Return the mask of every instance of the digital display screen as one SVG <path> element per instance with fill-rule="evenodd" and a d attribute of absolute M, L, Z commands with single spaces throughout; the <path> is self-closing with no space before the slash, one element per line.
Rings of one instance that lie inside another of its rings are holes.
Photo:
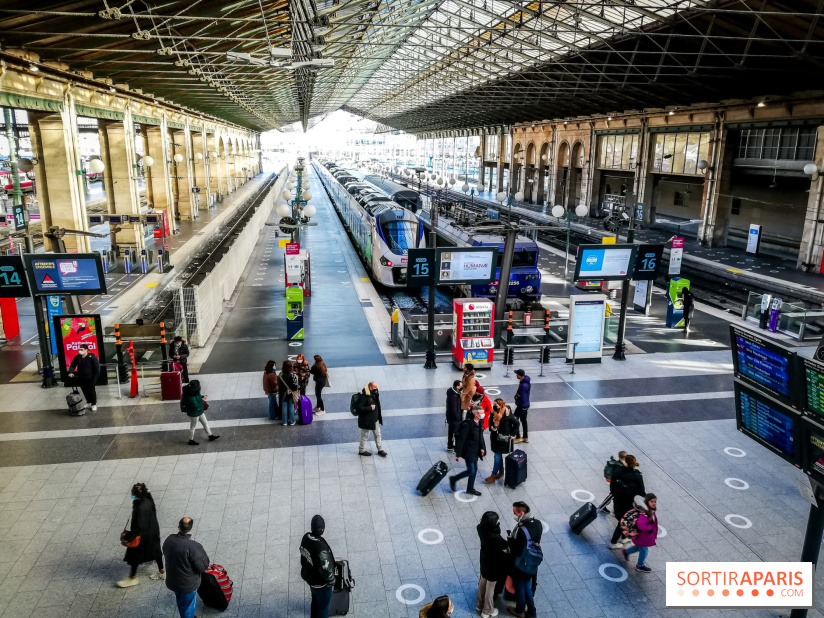
<path fill-rule="evenodd" d="M 777 397 L 785 404 L 792 405 L 792 391 L 790 383 L 791 369 L 794 353 L 777 345 L 764 340 L 754 333 L 735 327 L 731 325 L 731 343 L 735 376 L 764 390 L 769 394 Z"/>
<path fill-rule="evenodd" d="M 819 481 L 824 480 L 824 429 L 820 428 L 809 421 L 805 420 L 803 424 L 804 430 L 803 434 L 806 448 L 803 469 L 810 474 L 816 477 Z"/>
<path fill-rule="evenodd" d="M 735 387 L 736 407 L 736 415 L 739 429 L 762 444 L 792 463 L 798 465 L 799 457 L 797 437 L 798 427 L 801 417 L 797 413 L 766 396 L 736 381 Z"/>
<path fill-rule="evenodd" d="M 801 365 L 803 372 L 805 398 L 803 407 L 805 411 L 811 412 L 820 416 L 824 416 L 824 364 L 818 362 L 810 359 L 805 359 L 799 358 L 799 364 Z"/>
<path fill-rule="evenodd" d="M 24 258 L 29 277 L 34 286 L 34 292 L 39 295 L 88 295 L 106 293 L 106 288 L 101 259 L 98 254 L 26 254 Z"/>
<path fill-rule="evenodd" d="M 577 258 L 575 280 L 619 280 L 630 279 L 634 270 L 637 246 L 633 245 L 580 245 Z"/>
<path fill-rule="evenodd" d="M 575 354 L 601 352 L 603 336 L 603 322 L 605 314 L 605 302 L 600 300 L 587 301 L 573 302 L 571 308 L 574 312 L 573 321 L 573 329 L 570 335 L 570 343 L 576 342 Z"/>
<path fill-rule="evenodd" d="M 466 251 L 450 250 L 438 251 L 438 281 L 443 284 L 472 282 L 478 283 L 491 281 L 494 277 L 497 257 L 497 248 L 488 250 L 470 250 Z"/>

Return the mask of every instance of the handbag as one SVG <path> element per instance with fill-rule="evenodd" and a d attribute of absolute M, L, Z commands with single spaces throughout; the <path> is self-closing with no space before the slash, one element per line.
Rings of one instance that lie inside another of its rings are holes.
<path fill-rule="evenodd" d="M 133 538 L 129 539 L 131 533 L 128 529 L 129 518 L 126 525 L 120 536 L 120 542 L 122 546 L 129 548 L 134 548 L 138 546 L 141 540 L 141 535 L 135 535 Z"/>
<path fill-rule="evenodd" d="M 328 373 L 325 374 L 325 387 L 331 387 L 331 383 L 330 378 Z"/>
<path fill-rule="evenodd" d="M 203 407 L 204 411 L 207 411 L 209 409 L 209 405 L 207 401 L 203 401 Z"/>
<path fill-rule="evenodd" d="M 296 406 L 299 403 L 301 396 L 299 391 L 291 391 L 291 397 L 293 401 L 293 402 Z"/>

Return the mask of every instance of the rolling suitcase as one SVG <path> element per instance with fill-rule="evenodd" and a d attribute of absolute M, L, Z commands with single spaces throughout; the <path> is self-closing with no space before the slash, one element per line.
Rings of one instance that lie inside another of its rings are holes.
<path fill-rule="evenodd" d="M 233 594 L 233 582 L 230 580 L 226 571 L 221 565 L 212 564 L 201 574 L 201 583 L 197 591 L 204 604 L 209 607 L 222 611 L 226 610 Z"/>
<path fill-rule="evenodd" d="M 307 425 L 312 423 L 313 415 L 312 405 L 310 399 L 306 396 L 301 396 L 298 404 L 296 408 L 296 423 L 302 425 Z"/>
<path fill-rule="evenodd" d="M 586 503 L 571 515 L 569 521 L 569 525 L 573 533 L 578 535 L 591 523 L 596 519 L 598 510 L 594 504 L 590 503 Z"/>
<path fill-rule="evenodd" d="M 82 395 L 78 391 L 76 386 L 72 386 L 72 392 L 67 395 L 66 398 L 69 414 L 75 416 L 86 415 L 86 403 Z"/>
<path fill-rule="evenodd" d="M 515 488 L 527 479 L 527 456 L 525 452 L 521 450 L 516 450 L 506 456 L 504 463 L 504 470 L 505 474 L 504 483 L 506 487 Z"/>
<path fill-rule="evenodd" d="M 335 574 L 336 578 L 329 610 L 329 615 L 345 615 L 349 612 L 351 600 L 351 591 L 355 584 L 355 581 L 351 574 L 348 561 L 340 560 L 335 562 Z"/>
<path fill-rule="evenodd" d="M 434 464 L 423 476 L 419 482 L 416 489 L 418 491 L 424 496 L 431 492 L 447 474 L 448 470 L 447 464 L 441 461 Z"/>
<path fill-rule="evenodd" d="M 182 396 L 182 382 L 181 373 L 178 371 L 170 371 L 168 372 L 161 372 L 161 396 L 162 400 L 180 400 Z"/>

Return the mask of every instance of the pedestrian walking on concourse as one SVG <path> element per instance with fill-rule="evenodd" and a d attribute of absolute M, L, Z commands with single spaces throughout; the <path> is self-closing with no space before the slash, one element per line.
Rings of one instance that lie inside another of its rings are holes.
<path fill-rule="evenodd" d="M 455 443 L 454 440 L 456 431 L 462 419 L 461 408 L 461 380 L 455 380 L 452 387 L 446 391 L 446 422 L 448 429 L 447 451 L 453 451 Z"/>
<path fill-rule="evenodd" d="M 623 535 L 621 520 L 624 516 L 633 506 L 635 496 L 646 495 L 643 476 L 638 469 L 638 461 L 634 455 L 628 454 L 624 459 L 624 466 L 614 469 L 610 482 L 610 489 L 614 500 L 613 510 L 618 523 L 612 536 L 609 547 L 611 549 L 623 549 L 621 542 Z M 624 539 L 622 543 L 629 543 L 631 539 Z"/>
<path fill-rule="evenodd" d="M 480 406 L 484 412 L 483 425 L 484 430 L 488 429 L 488 425 L 493 411 L 493 404 L 487 395 L 482 392 L 476 392 L 472 399 L 472 406 Z"/>
<path fill-rule="evenodd" d="M 378 385 L 374 382 L 370 382 L 364 387 L 357 400 L 355 408 L 358 419 L 358 426 L 360 430 L 359 456 L 371 456 L 371 452 L 366 450 L 366 445 L 370 430 L 373 434 L 378 455 L 385 458 L 388 454 L 383 450 L 381 433 L 382 415 Z"/>
<path fill-rule="evenodd" d="M 280 412 L 278 405 L 278 398 L 279 382 L 275 368 L 276 362 L 270 359 L 265 366 L 263 377 L 263 389 L 268 398 L 268 416 L 269 420 L 276 420 Z"/>
<path fill-rule="evenodd" d="M 99 359 L 91 352 L 86 344 L 79 345 L 79 353 L 73 358 L 69 367 L 68 377 L 75 379 L 86 401 L 86 407 L 90 407 L 93 412 L 97 410 L 96 384 L 101 370 Z"/>
<path fill-rule="evenodd" d="M 335 581 L 335 561 L 333 553 L 327 541 L 322 537 L 325 530 L 325 522 L 322 516 L 318 514 L 312 518 L 310 532 L 305 533 L 301 541 L 300 550 L 301 578 L 309 585 L 311 594 L 311 603 L 310 618 L 328 618 Z"/>
<path fill-rule="evenodd" d="M 220 436 L 212 434 L 205 412 L 208 408 L 207 397 L 201 394 L 201 389 L 199 380 L 193 380 L 183 388 L 180 406 L 182 411 L 187 413 L 190 418 L 189 439 L 188 444 L 193 446 L 200 445 L 194 440 L 195 432 L 198 422 L 202 425 L 208 437 L 209 441 L 217 440 Z"/>
<path fill-rule="evenodd" d="M 506 568 L 509 551 L 508 542 L 501 536 L 501 528 L 498 514 L 493 511 L 486 511 L 476 528 L 480 541 L 480 578 L 477 593 L 476 611 L 481 614 L 481 618 L 489 618 L 498 615 L 499 611 L 494 606 L 496 582 L 506 578 Z"/>
<path fill-rule="evenodd" d="M 282 413 L 283 425 L 295 425 L 296 421 L 295 416 L 295 410 L 300 398 L 299 387 L 299 381 L 292 362 L 287 360 L 282 363 L 282 370 L 279 376 L 279 389 L 282 400 Z"/>
<path fill-rule="evenodd" d="M 197 590 L 201 583 L 201 575 L 209 566 L 210 560 L 202 545 L 191 538 L 191 531 L 193 527 L 193 520 L 186 516 L 179 521 L 178 533 L 166 537 L 162 549 L 166 564 L 166 585 L 175 595 L 180 618 L 194 618 L 197 594 Z"/>
<path fill-rule="evenodd" d="M 647 573 L 651 572 L 651 568 L 646 565 L 646 559 L 648 555 L 650 547 L 655 546 L 658 533 L 658 522 L 656 513 L 657 509 L 657 498 L 654 494 L 650 493 L 644 496 L 644 507 L 638 506 L 634 507 L 640 512 L 636 523 L 637 535 L 632 538 L 633 547 L 622 550 L 623 557 L 626 559 L 632 554 L 637 552 L 639 555 L 636 570 Z"/>
<path fill-rule="evenodd" d="M 188 365 L 188 358 L 190 353 L 189 348 L 184 339 L 177 335 L 169 346 L 169 356 L 177 364 L 181 365 L 182 381 L 184 384 L 189 382 Z"/>
<path fill-rule="evenodd" d="M 310 367 L 303 354 L 302 353 L 297 355 L 296 359 L 294 362 L 294 369 L 298 379 L 300 396 L 304 396 L 306 393 L 306 389 L 308 385 L 310 376 Z"/>
<path fill-rule="evenodd" d="M 489 424 L 490 448 L 494 455 L 493 469 L 491 475 L 485 479 L 486 483 L 491 484 L 504 476 L 503 457 L 513 451 L 513 441 L 515 425 L 517 423 L 510 408 L 503 399 L 495 399 L 493 406 L 492 418 Z"/>
<path fill-rule="evenodd" d="M 510 614 L 519 618 L 533 618 L 538 615 L 534 601 L 533 574 L 525 572 L 518 568 L 518 558 L 522 556 L 530 541 L 535 544 L 540 545 L 543 528 L 542 523 L 530 515 L 530 508 L 524 501 L 515 501 L 513 505 L 513 515 L 516 525 L 511 532 L 508 539 L 510 553 L 515 561 L 511 572 L 516 602 L 515 608 L 509 607 L 508 610 Z"/>
<path fill-rule="evenodd" d="M 132 509 L 128 532 L 122 540 L 129 543 L 139 536 L 139 543 L 134 547 L 127 547 L 123 561 L 130 565 L 129 576 L 117 582 L 117 587 L 124 588 L 134 586 L 138 584 L 137 570 L 140 564 L 155 561 L 158 568 L 158 573 L 150 575 L 151 580 L 165 579 L 165 574 L 162 551 L 160 543 L 160 533 L 155 504 L 151 494 L 144 483 L 136 483 L 131 489 Z"/>
<path fill-rule="evenodd" d="M 316 406 L 314 409 L 314 414 L 325 414 L 325 408 L 322 396 L 322 392 L 323 388 L 331 386 L 327 365 L 320 355 L 315 355 L 313 364 L 309 371 L 312 376 L 315 386 Z"/>
<path fill-rule="evenodd" d="M 457 432 L 455 448 L 456 461 L 463 457 L 466 465 L 466 471 L 449 477 L 450 488 L 454 494 L 456 490 L 456 482 L 464 478 L 468 478 L 466 494 L 478 496 L 483 495 L 473 487 L 477 473 L 478 460 L 483 459 L 486 449 L 483 433 L 482 421 L 484 413 L 478 405 L 471 410 L 472 416 L 467 418 L 462 421 Z"/>
<path fill-rule="evenodd" d="M 690 331 L 690 327 L 694 316 L 694 295 L 690 288 L 685 288 L 683 293 L 682 308 L 684 323 L 684 333 L 688 335 Z"/>
<path fill-rule="evenodd" d="M 472 406 L 472 399 L 477 391 L 477 382 L 475 378 L 475 373 L 473 365 L 470 363 L 466 363 L 464 367 L 464 372 L 461 384 L 461 410 L 466 411 L 470 410 Z"/>
<path fill-rule="evenodd" d="M 454 605 L 447 595 L 444 595 L 436 598 L 433 602 L 422 607 L 419 613 L 419 618 L 449 618 L 454 610 Z"/>
<path fill-rule="evenodd" d="M 518 418 L 523 428 L 523 433 L 521 438 L 520 428 L 514 442 L 517 443 L 528 443 L 528 425 L 527 418 L 530 405 L 531 379 L 526 374 L 523 369 L 518 369 L 514 372 L 519 382 L 519 386 L 514 398 L 516 406 L 515 413 L 515 417 Z"/>

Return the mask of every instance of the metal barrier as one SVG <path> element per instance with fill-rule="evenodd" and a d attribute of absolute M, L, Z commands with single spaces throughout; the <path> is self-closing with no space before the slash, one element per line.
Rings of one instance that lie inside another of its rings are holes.
<path fill-rule="evenodd" d="M 572 358 L 568 361 L 571 365 L 571 369 L 570 373 L 575 374 L 575 369 L 576 351 L 578 342 L 558 344 L 560 343 L 543 344 L 504 344 L 504 364 L 506 367 L 505 377 L 509 377 L 509 368 L 514 362 L 514 357 L 516 352 L 538 352 L 540 365 L 540 376 L 543 376 L 544 364 L 550 364 L 552 348 L 560 348 L 564 350 L 564 358 L 566 358 L 566 352 L 571 345 L 572 349 Z"/>

